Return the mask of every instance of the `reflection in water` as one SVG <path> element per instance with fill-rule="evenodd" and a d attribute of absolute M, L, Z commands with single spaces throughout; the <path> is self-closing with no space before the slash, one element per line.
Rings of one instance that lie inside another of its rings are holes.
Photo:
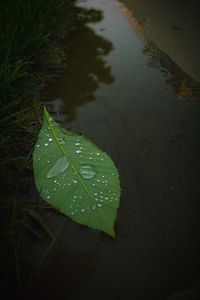
<path fill-rule="evenodd" d="M 76 120 L 76 111 L 78 107 L 91 101 L 95 100 L 95 92 L 99 86 L 99 83 L 110 84 L 115 80 L 111 73 L 111 68 L 106 63 L 104 56 L 108 55 L 113 48 L 111 42 L 104 38 L 98 35 L 90 28 L 83 24 L 71 39 L 71 42 L 68 48 L 68 52 L 70 59 L 66 70 L 59 82 L 55 83 L 52 87 L 45 91 L 45 97 L 51 101 L 45 103 L 49 105 L 49 108 L 55 120 L 62 122 L 71 121 Z M 67 118 L 65 114 L 65 113 L 67 113 Z"/>
<path fill-rule="evenodd" d="M 45 101 L 45 105 L 48 105 L 50 111 L 52 116 L 53 116 L 54 120 L 58 121 L 59 123 L 63 123 L 67 121 L 67 117 L 64 108 L 63 100 L 60 98 L 55 98 L 51 101 Z"/>
<path fill-rule="evenodd" d="M 134 32 L 139 36 L 137 37 L 143 37 L 144 35 L 144 31 L 142 27 L 135 17 L 133 15 L 132 11 L 124 4 L 120 2 L 119 3 L 119 7 L 129 25 L 133 28 Z"/>
<path fill-rule="evenodd" d="M 179 73 L 172 62 L 151 48 L 142 53 L 145 41 L 132 31 L 133 27 L 120 10 L 116 0 L 88 0 L 83 4 L 87 7 L 95 5 L 95 8 L 103 10 L 105 18 L 99 23 L 92 25 L 96 33 L 84 26 L 73 39 L 69 49 L 70 55 L 70 64 L 63 78 L 48 91 L 49 99 L 62 98 L 53 102 L 54 111 L 68 112 L 68 117 L 75 120 L 72 128 L 82 132 L 111 155 L 119 170 L 122 186 L 122 199 L 116 225 L 117 234 L 115 241 L 103 236 L 98 232 L 78 225 L 65 218 L 52 212 L 47 218 L 58 239 L 60 249 L 52 259 L 47 262 L 47 266 L 36 284 L 32 282 L 31 291 L 27 294 L 34 299 L 48 298 L 48 300 L 57 298 L 75 300 L 127 299 L 127 295 L 131 295 L 128 299 L 165 299 L 177 290 L 185 289 L 199 280 L 199 231 L 199 157 L 200 147 L 199 132 L 200 108 L 197 102 L 190 105 L 189 101 L 181 101 L 166 83 L 161 72 L 155 68 L 149 68 L 146 64 L 148 54 L 151 64 L 162 70 L 167 69 L 176 83 L 175 87 L 180 89 L 183 73 Z M 108 60 L 115 78 L 113 84 L 107 85 L 99 83 L 110 83 L 114 80 L 104 60 Z M 78 110 L 78 106 L 93 100 L 95 95 L 96 100 Z M 111 40 L 115 48 L 106 58 L 105 55 L 112 49 L 112 45 L 106 39 Z M 34 258 L 39 252 L 39 245 L 34 253 Z M 98 36 L 100 31 L 104 38 Z M 44 296 L 40 297 L 40 291 Z"/>
<path fill-rule="evenodd" d="M 156 67 L 160 69 L 162 73 L 164 73 L 167 78 L 166 82 L 173 87 L 177 95 L 178 96 L 185 97 L 189 97 L 193 99 L 193 100 L 200 101 L 200 85 L 186 73 L 174 62 L 170 59 L 168 55 L 161 51 L 153 42 L 149 41 L 147 41 L 145 46 L 143 52 L 149 56 L 148 66 Z"/>

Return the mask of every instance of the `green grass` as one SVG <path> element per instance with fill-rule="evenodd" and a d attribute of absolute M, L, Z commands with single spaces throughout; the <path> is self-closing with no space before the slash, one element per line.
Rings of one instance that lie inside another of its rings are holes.
<path fill-rule="evenodd" d="M 33 199 L 31 198 L 34 193 L 32 169 L 32 153 L 41 121 L 40 117 L 41 107 L 39 99 L 41 87 L 54 75 L 50 66 L 62 63 L 65 56 L 61 41 L 60 36 L 71 34 L 75 28 L 83 23 L 100 20 L 102 16 L 100 12 L 92 10 L 75 9 L 73 0 L 9 0 L 0 2 L 0 102 L 1 106 L 0 115 L 0 125 L 1 129 L 0 136 L 1 197 L 0 204 L 0 238 L 1 242 L 0 255 L 0 275 L 1 287 L 0 292 L 5 291 L 2 299 L 6 299 L 11 286 L 14 292 L 16 286 L 24 285 L 33 270 L 28 270 L 24 260 L 30 245 L 29 241 L 33 239 L 47 239 L 49 243 L 39 262 L 40 266 L 57 240 L 44 221 L 43 212 L 50 208 L 38 202 L 37 196 Z"/>
<path fill-rule="evenodd" d="M 38 100 L 39 92 L 45 81 L 51 74 L 43 70 L 42 61 L 42 55 L 46 56 L 43 52 L 52 52 L 48 49 L 57 49 L 57 33 L 62 28 L 65 32 L 70 32 L 73 25 L 74 11 L 73 0 L 39 0 L 35 1 L 31 0 L 9 0 L 5 1 L 0 1 L 0 101 L 1 105 L 0 116 L 0 151 L 1 183 L 0 218 L 0 237 L 1 241 L 0 258 L 0 268 L 1 292 L 18 281 L 19 286 L 23 281 L 24 273 L 24 249 L 27 249 L 27 235 L 37 238 L 41 238 L 48 237 L 50 242 L 56 240 L 42 218 L 41 207 L 38 203 L 34 203 L 30 198 L 29 191 L 33 181 L 32 174 L 32 151 L 40 124 L 40 104 Z M 62 54 L 62 49 L 57 51 Z M 51 57 L 51 53 L 47 54 Z"/>
<path fill-rule="evenodd" d="M 0 97 L 4 99 L 11 96 L 16 96 L 16 93 L 19 89 L 19 83 L 26 75 L 31 66 L 36 63 L 36 55 L 43 45 L 48 42 L 49 37 L 56 31 L 58 24 L 68 18 L 70 5 L 74 2 L 71 0 L 40 0 L 36 1 L 30 0 L 9 0 L 0 2 Z"/>

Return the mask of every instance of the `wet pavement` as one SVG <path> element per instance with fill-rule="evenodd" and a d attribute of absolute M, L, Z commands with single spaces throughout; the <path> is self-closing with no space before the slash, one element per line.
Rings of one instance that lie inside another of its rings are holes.
<path fill-rule="evenodd" d="M 200 32 L 200 7 L 197 0 L 153 0 L 148 1 L 144 0 L 122 0 L 133 12 L 135 16 L 141 25 L 145 36 L 156 43 L 160 49 L 169 55 L 181 68 L 198 82 L 200 83 L 200 44 L 199 40 Z"/>
<path fill-rule="evenodd" d="M 121 202 L 116 223 L 116 236 L 114 240 L 99 232 L 74 223 L 68 219 L 52 214 L 48 215 L 52 225 L 59 233 L 60 250 L 53 253 L 38 277 L 33 283 L 30 299 L 42 298 L 55 299 L 121 299 L 141 300 L 152 299 L 167 300 L 199 299 L 200 272 L 198 266 L 200 262 L 199 232 L 200 232 L 199 204 L 200 186 L 199 181 L 200 163 L 199 159 L 200 147 L 200 86 L 178 67 L 169 57 L 158 49 L 155 44 L 143 38 L 138 24 L 124 5 L 115 0 L 89 0 L 79 3 L 84 7 L 92 7 L 103 11 L 103 19 L 99 22 L 82 26 L 72 39 L 68 48 L 70 60 L 65 73 L 52 85 L 44 91 L 48 106 L 55 119 L 63 123 L 66 128 L 71 128 L 85 135 L 111 156 L 119 170 L 122 190 Z"/>

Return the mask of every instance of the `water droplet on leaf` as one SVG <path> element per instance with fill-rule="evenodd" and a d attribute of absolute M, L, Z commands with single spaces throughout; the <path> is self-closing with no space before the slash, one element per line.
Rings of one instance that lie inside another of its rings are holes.
<path fill-rule="evenodd" d="M 84 165 L 79 168 L 79 172 L 84 179 L 90 179 L 94 177 L 96 173 L 95 171 L 91 166 L 87 165 Z"/>
<path fill-rule="evenodd" d="M 48 172 L 46 176 L 47 178 L 51 178 L 57 176 L 65 171 L 69 166 L 69 162 L 65 156 L 63 156 L 59 158 L 51 168 Z"/>

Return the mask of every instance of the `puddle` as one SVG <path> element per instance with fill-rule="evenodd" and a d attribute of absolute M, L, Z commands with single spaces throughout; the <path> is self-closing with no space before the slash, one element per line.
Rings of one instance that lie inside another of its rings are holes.
<path fill-rule="evenodd" d="M 130 13 L 116 0 L 89 0 L 78 3 L 84 7 L 92 7 L 103 11 L 104 18 L 99 22 L 82 27 L 73 38 L 69 47 L 69 64 L 65 74 L 56 82 L 45 90 L 49 108 L 55 119 L 64 122 L 65 126 L 83 133 L 111 156 L 118 167 L 121 179 L 122 191 L 121 203 L 116 224 L 116 239 L 113 240 L 101 233 L 84 227 L 67 220 L 64 226 L 60 240 L 61 249 L 50 262 L 38 280 L 34 296 L 48 295 L 51 300 L 57 297 L 69 299 L 167 299 L 171 296 L 196 284 L 200 278 L 197 266 L 200 262 L 198 241 L 199 237 L 199 196 L 200 192 L 199 177 L 200 166 L 199 159 L 200 148 L 199 129 L 200 121 L 199 86 L 187 76 L 170 60 L 152 44 L 143 38 L 135 20 L 130 21 Z M 185 82 L 189 82 L 190 89 Z M 73 257 L 72 263 L 69 257 Z M 55 221 L 58 227 L 59 222 Z"/>
<path fill-rule="evenodd" d="M 78 108 L 96 99 L 96 90 L 103 84 L 108 85 L 112 84 L 114 80 L 111 69 L 111 66 L 107 64 L 105 57 L 112 51 L 113 47 L 112 43 L 107 39 L 102 36 L 96 34 L 92 28 L 85 25 L 80 27 L 78 32 L 74 34 L 74 36 L 69 43 L 67 42 L 68 51 L 70 59 L 65 72 L 56 84 L 54 84 L 45 91 L 45 95 L 48 100 L 48 102 L 51 113 L 56 120 L 62 122 L 66 122 L 68 123 L 76 120 Z"/>

